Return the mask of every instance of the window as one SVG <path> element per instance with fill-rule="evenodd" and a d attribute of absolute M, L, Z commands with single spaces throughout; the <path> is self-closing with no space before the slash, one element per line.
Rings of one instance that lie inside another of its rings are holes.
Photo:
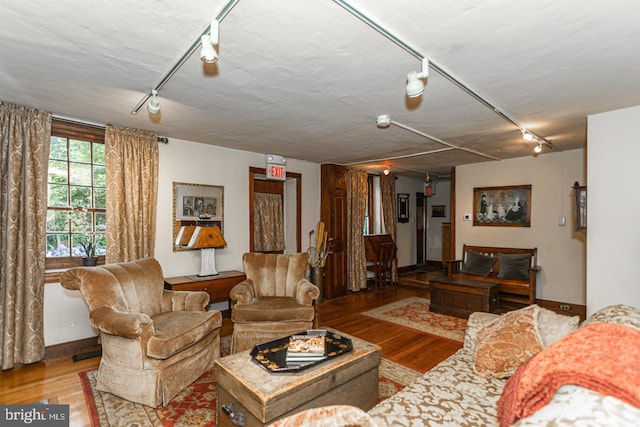
<path fill-rule="evenodd" d="M 48 169 L 48 201 L 46 235 L 46 269 L 55 269 L 81 265 L 81 259 L 91 247 L 95 248 L 95 255 L 103 257 L 106 252 L 106 184 L 104 138 L 104 129 L 55 120 L 52 123 L 52 131 Z"/>
<path fill-rule="evenodd" d="M 370 174 L 368 177 L 366 209 L 365 213 L 364 228 L 364 235 L 378 234 L 382 233 L 381 225 L 382 213 L 380 187 L 380 177 Z"/>

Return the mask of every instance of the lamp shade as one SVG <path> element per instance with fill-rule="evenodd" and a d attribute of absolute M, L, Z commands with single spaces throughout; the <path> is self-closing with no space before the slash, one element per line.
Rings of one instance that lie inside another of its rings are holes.
<path fill-rule="evenodd" d="M 199 249 L 212 248 L 222 248 L 228 245 L 227 244 L 222 235 L 220 228 L 216 226 L 196 226 L 188 245 L 189 248 Z"/>

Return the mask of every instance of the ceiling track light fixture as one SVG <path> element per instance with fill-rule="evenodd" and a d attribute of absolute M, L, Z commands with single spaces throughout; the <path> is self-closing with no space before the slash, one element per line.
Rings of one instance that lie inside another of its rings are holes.
<path fill-rule="evenodd" d="M 537 154 L 542 152 L 542 142 L 540 141 L 538 141 L 538 143 L 534 149 L 534 152 Z"/>
<path fill-rule="evenodd" d="M 526 141 L 530 141 L 529 142 L 534 140 L 534 137 L 530 132 L 523 128 L 524 129 L 521 129 L 523 139 Z"/>
<path fill-rule="evenodd" d="M 160 110 L 160 105 L 159 101 L 157 97 L 157 90 L 152 90 L 151 93 L 152 93 L 152 97 L 148 103 L 147 106 L 147 111 L 151 114 L 158 114 Z"/>
<path fill-rule="evenodd" d="M 413 98 L 420 96 L 424 93 L 425 87 L 425 82 L 422 81 L 422 79 L 428 79 L 429 73 L 429 59 L 425 57 L 421 61 L 422 67 L 420 72 L 412 71 L 407 74 L 407 82 L 405 90 L 408 97 Z"/>
<path fill-rule="evenodd" d="M 386 128 L 390 126 L 391 124 L 391 116 L 389 115 L 381 115 L 377 117 L 376 122 L 377 126 L 380 128 Z"/>
<path fill-rule="evenodd" d="M 218 53 L 216 50 L 215 46 L 219 44 L 219 22 L 214 18 L 211 23 L 209 35 L 205 34 L 201 36 L 201 52 L 200 54 L 202 62 L 207 63 L 216 63 L 218 60 Z"/>
<path fill-rule="evenodd" d="M 156 94 L 162 89 L 188 59 L 201 47 L 203 35 L 207 35 L 211 38 L 212 26 L 208 24 L 207 26 L 177 62 L 173 64 L 167 73 L 161 78 L 159 83 L 149 92 L 148 91 L 133 108 L 130 113 L 134 115 L 138 113 L 142 107 L 153 95 L 153 91 L 156 91 Z M 217 23 L 218 26 L 239 0 L 229 0 L 218 15 L 214 19 Z M 217 38 L 218 32 L 216 28 L 215 35 Z"/>
<path fill-rule="evenodd" d="M 430 68 L 445 78 L 503 119 L 519 129 L 525 129 L 520 123 L 505 112 L 501 111 L 500 109 L 487 99 L 462 82 L 431 59 L 430 58 L 429 63 Z M 411 46 L 406 42 L 385 28 L 345 1 L 343 0 L 332 0 L 336 3 L 352 14 L 366 24 L 384 36 L 398 46 L 421 61 L 426 57 Z M 539 141 L 543 144 L 552 149 L 556 149 L 555 145 L 550 141 L 546 139 L 529 132 Z"/>
<path fill-rule="evenodd" d="M 543 148 L 544 140 L 539 138 L 524 128 L 521 129 L 523 139 L 528 142 L 530 142 L 534 141 L 538 144 L 534 147 L 534 153 L 538 154 L 542 152 Z"/>
<path fill-rule="evenodd" d="M 390 167 L 387 166 L 383 171 L 383 174 L 386 176 L 390 175 Z"/>

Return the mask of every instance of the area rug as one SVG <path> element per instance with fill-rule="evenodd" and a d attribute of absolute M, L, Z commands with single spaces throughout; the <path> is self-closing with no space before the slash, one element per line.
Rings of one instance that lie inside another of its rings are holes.
<path fill-rule="evenodd" d="M 362 313 L 364 315 L 414 329 L 419 331 L 460 342 L 463 342 L 467 321 L 456 317 L 429 312 L 429 308 L 430 300 L 418 297 L 411 297 L 388 304 Z"/>
<path fill-rule="evenodd" d="M 166 407 L 153 408 L 121 399 L 109 393 L 102 392 L 95 390 L 97 370 L 81 371 L 80 376 L 91 422 L 92 427 L 122 427 L 126 426 L 149 427 L 216 426 L 216 390 L 213 372 L 209 371 L 175 397 Z M 382 359 L 379 369 L 378 403 L 396 393 L 418 377 L 420 373 L 386 359 Z M 223 354 L 228 354 L 228 340 L 222 340 L 221 347 Z"/>

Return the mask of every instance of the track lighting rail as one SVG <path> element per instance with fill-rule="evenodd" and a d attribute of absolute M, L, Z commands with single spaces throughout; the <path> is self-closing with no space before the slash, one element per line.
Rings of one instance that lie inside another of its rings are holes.
<path fill-rule="evenodd" d="M 504 120 L 512 124 L 520 130 L 526 129 L 523 125 L 482 96 L 440 66 L 429 57 L 429 67 L 461 89 Z M 392 33 L 351 5 L 343 0 L 332 0 L 336 3 L 378 32 L 403 49 L 421 61 L 426 57 L 419 52 L 402 39 Z M 552 149 L 556 149 L 555 145 L 550 141 L 537 135 L 529 130 L 526 130 L 536 139 Z"/>
<path fill-rule="evenodd" d="M 131 111 L 133 115 L 137 114 L 142 107 L 151 97 L 153 91 L 159 92 L 190 57 L 199 47 L 201 43 L 201 38 L 203 35 L 207 35 L 210 30 L 210 21 L 207 25 L 194 41 L 189 48 L 161 79 L 160 82 L 144 95 L 141 100 L 137 103 Z M 214 19 L 221 22 L 238 2 L 240 0 L 230 0 L 218 15 Z"/>
<path fill-rule="evenodd" d="M 384 128 L 393 124 L 394 125 L 423 137 L 446 146 L 445 148 L 389 157 L 363 160 L 344 164 L 348 166 L 366 163 L 372 163 L 390 160 L 396 160 L 406 158 L 416 157 L 444 152 L 452 150 L 459 150 L 468 152 L 480 156 L 494 160 L 501 160 L 501 159 L 469 148 L 457 146 L 442 140 L 438 138 L 393 120 L 389 115 L 382 115 L 377 118 L 378 127 Z"/>

